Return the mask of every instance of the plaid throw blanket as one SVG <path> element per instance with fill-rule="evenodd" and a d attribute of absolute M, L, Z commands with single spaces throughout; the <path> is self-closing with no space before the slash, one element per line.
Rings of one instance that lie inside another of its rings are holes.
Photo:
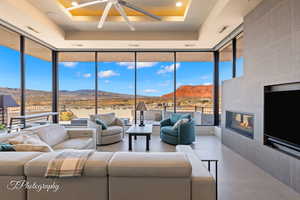
<path fill-rule="evenodd" d="M 66 150 L 61 152 L 58 155 L 48 163 L 47 171 L 46 172 L 45 177 L 50 178 L 63 178 L 74 177 L 78 177 L 82 175 L 83 169 L 87 160 L 92 154 L 95 151 L 91 150 Z"/>

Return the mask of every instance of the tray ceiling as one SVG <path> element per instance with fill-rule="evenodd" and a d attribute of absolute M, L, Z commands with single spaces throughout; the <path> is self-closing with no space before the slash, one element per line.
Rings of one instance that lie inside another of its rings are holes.
<path fill-rule="evenodd" d="M 190 1 L 188 0 L 180 0 L 182 4 L 182 6 L 177 8 L 176 3 L 179 2 L 178 0 L 150 0 L 152 1 L 146 0 L 128 0 L 126 1 L 136 6 L 144 9 L 151 13 L 156 15 L 159 16 L 178 16 L 183 17 L 185 14 L 189 6 Z M 106 3 L 100 3 L 102 4 L 98 4 L 70 11 L 71 15 L 74 16 L 101 16 L 105 7 Z M 74 2 L 74 0 L 56 0 L 65 8 L 72 7 L 72 2 Z M 142 16 L 144 15 L 140 13 L 128 8 L 124 8 L 128 16 Z M 118 12 L 114 9 L 113 8 L 109 14 L 109 16 L 120 16 Z M 91 2 L 91 0 L 77 0 L 76 2 L 79 4 L 89 2 Z"/>

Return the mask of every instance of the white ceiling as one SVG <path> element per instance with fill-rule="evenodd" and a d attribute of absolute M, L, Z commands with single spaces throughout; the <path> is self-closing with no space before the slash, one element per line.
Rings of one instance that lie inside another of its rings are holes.
<path fill-rule="evenodd" d="M 133 24 L 137 31 L 133 32 L 128 30 L 128 26 L 123 22 L 109 21 L 105 23 L 103 30 L 97 29 L 97 18 L 85 17 L 73 17 L 55 0 L 0 0 L 0 19 L 6 23 L 10 24 L 56 48 L 61 49 L 135 49 L 139 48 L 144 49 L 211 49 L 242 23 L 243 23 L 243 18 L 263 0 L 191 0 L 189 9 L 186 13 L 185 17 L 183 21 L 163 21 L 159 22 L 153 21 L 134 21 Z M 222 33 L 218 33 L 225 25 L 228 28 Z M 37 33 L 28 29 L 28 25 L 38 31 Z M 143 2 L 149 0 L 139 0 Z"/>

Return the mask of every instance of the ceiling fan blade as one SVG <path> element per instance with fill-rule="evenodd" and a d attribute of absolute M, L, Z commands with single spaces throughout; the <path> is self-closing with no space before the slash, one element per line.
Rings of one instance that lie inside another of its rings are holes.
<path fill-rule="evenodd" d="M 107 17 L 108 17 L 109 12 L 113 4 L 113 3 L 109 1 L 106 6 L 103 13 L 99 23 L 98 26 L 99 29 L 103 27 L 104 22 L 105 22 Z"/>
<path fill-rule="evenodd" d="M 161 17 L 155 15 L 141 8 L 137 7 L 134 5 L 125 1 L 121 0 L 117 1 L 122 5 L 129 8 L 148 16 L 156 20 L 161 21 Z"/>
<path fill-rule="evenodd" d="M 66 9 L 69 11 L 80 8 L 84 7 L 89 6 L 100 3 L 104 3 L 108 1 L 109 0 L 97 0 L 93 1 L 85 3 L 80 4 Z"/>
<path fill-rule="evenodd" d="M 115 7 L 121 15 L 125 20 L 128 25 L 132 31 L 135 31 L 135 29 L 132 25 L 125 11 L 119 3 L 114 4 Z"/>

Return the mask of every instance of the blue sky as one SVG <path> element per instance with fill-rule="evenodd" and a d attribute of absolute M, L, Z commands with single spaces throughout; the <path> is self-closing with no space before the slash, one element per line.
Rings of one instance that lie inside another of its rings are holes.
<path fill-rule="evenodd" d="M 138 95 L 159 96 L 173 91 L 173 75 L 174 67 L 172 62 L 139 62 L 137 75 Z M 133 63 L 125 62 L 100 62 L 98 74 L 99 80 L 99 90 L 119 93 L 134 94 L 134 70 Z M 94 89 L 94 82 L 95 74 L 93 62 L 68 62 L 59 64 L 59 76 L 60 90 L 69 90 Z M 182 62 L 177 64 L 177 87 L 184 85 L 205 85 L 212 84 L 213 80 L 213 62 Z M 26 87 L 30 89 L 51 91 L 52 82 L 51 79 L 52 74 L 51 66 L 51 62 L 46 61 L 26 55 Z M 11 49 L 0 46 L 0 66 L 1 70 L 0 77 L 0 87 L 19 88 L 20 83 L 19 60 L 19 53 Z M 220 80 L 231 79 L 231 62 L 222 62 L 220 65 Z M 242 64 L 243 60 L 241 58 L 238 62 L 238 66 Z M 240 71 L 238 67 L 238 73 L 242 73 Z"/>

